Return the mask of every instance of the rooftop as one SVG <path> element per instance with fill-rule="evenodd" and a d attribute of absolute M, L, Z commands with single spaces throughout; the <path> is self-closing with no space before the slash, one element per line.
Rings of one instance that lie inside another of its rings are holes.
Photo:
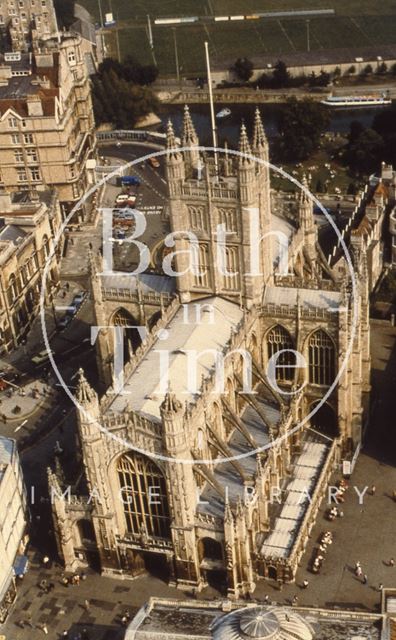
<path fill-rule="evenodd" d="M 123 395 L 116 397 L 109 407 L 110 411 L 124 413 L 126 399 L 128 399 L 130 408 L 148 418 L 156 421 L 160 421 L 160 407 L 166 392 L 160 390 L 161 375 L 164 387 L 168 388 L 168 381 L 173 393 L 182 401 L 192 401 L 196 395 L 187 388 L 188 374 L 188 351 L 204 352 L 196 364 L 196 374 L 197 388 L 201 383 L 202 376 L 208 376 L 215 363 L 213 352 L 221 353 L 243 316 L 243 312 L 238 305 L 218 297 L 211 297 L 204 300 L 205 304 L 213 306 L 213 318 L 210 313 L 203 314 L 203 322 L 199 324 L 185 322 L 185 307 L 180 307 L 162 334 L 166 339 L 157 340 L 124 385 Z M 169 355 L 168 371 L 161 373 L 160 368 L 160 350 L 166 350 Z"/>
<path fill-rule="evenodd" d="M 198 640 L 247 640 L 252 637 L 266 640 L 380 640 L 382 620 L 380 615 L 353 613 L 320 609 L 282 607 L 249 605 L 227 601 L 207 602 L 189 601 L 179 602 L 152 597 L 148 604 L 140 610 L 128 629 L 124 640 L 167 640 L 185 640 L 192 637 Z"/>
<path fill-rule="evenodd" d="M 0 435 L 0 482 L 1 482 L 5 469 L 12 461 L 15 449 L 15 441 L 4 437 Z"/>

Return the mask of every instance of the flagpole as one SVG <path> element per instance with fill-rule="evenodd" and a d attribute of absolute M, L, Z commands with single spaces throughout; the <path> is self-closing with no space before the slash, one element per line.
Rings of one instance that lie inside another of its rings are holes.
<path fill-rule="evenodd" d="M 212 83 L 209 54 L 208 43 L 209 42 L 205 41 L 206 64 L 207 66 L 207 74 L 209 93 L 210 108 L 211 114 L 212 135 L 214 151 L 215 173 L 216 181 L 218 178 L 218 155 L 217 150 L 218 146 L 217 137 L 217 133 L 215 117 L 213 98 Z"/>

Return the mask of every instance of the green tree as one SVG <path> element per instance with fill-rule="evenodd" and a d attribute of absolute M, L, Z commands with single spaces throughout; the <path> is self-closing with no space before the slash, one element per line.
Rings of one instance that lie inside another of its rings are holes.
<path fill-rule="evenodd" d="M 282 156 L 286 159 L 299 161 L 304 160 L 310 156 L 319 147 L 321 134 L 325 130 L 329 123 L 330 118 L 328 110 L 322 105 L 316 102 L 310 101 L 299 102 L 294 97 L 289 99 L 280 113 L 278 126 L 280 135 L 280 149 Z"/>
<path fill-rule="evenodd" d="M 360 135 L 364 130 L 365 128 L 360 121 L 354 120 L 350 122 L 350 129 L 348 137 L 348 144 L 350 145 L 355 142 Z"/>
<path fill-rule="evenodd" d="M 351 65 L 347 71 L 346 73 L 350 75 L 352 75 L 356 73 L 356 69 L 355 65 Z"/>
<path fill-rule="evenodd" d="M 239 79 L 246 82 L 250 79 L 253 74 L 253 64 L 247 57 L 243 57 L 237 59 L 232 68 L 232 69 Z"/>
<path fill-rule="evenodd" d="M 290 84 L 290 75 L 286 65 L 281 59 L 276 64 L 274 68 L 272 80 L 272 86 L 275 88 L 287 88 Z"/>
<path fill-rule="evenodd" d="M 367 174 L 378 169 L 379 164 L 383 158 L 384 152 L 384 140 L 377 132 L 372 129 L 364 129 L 354 142 L 349 145 L 346 154 L 346 159 L 350 167 L 361 174 Z"/>
<path fill-rule="evenodd" d="M 382 62 L 379 66 L 378 64 L 377 73 L 380 74 L 384 74 L 386 73 L 388 68 L 386 63 L 384 62 Z"/>
<path fill-rule="evenodd" d="M 357 191 L 357 189 L 355 183 L 351 182 L 352 183 L 349 183 L 347 190 L 347 194 L 350 195 L 356 195 Z"/>
<path fill-rule="evenodd" d="M 362 72 L 363 75 L 369 75 L 373 73 L 373 68 L 371 64 L 367 64 L 364 68 Z"/>

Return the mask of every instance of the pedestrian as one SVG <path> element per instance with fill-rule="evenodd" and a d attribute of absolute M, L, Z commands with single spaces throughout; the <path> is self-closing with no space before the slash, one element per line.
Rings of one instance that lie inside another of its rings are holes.
<path fill-rule="evenodd" d="M 264 601 L 267 605 L 269 602 L 269 596 L 267 593 L 264 598 Z"/>
<path fill-rule="evenodd" d="M 67 630 L 64 630 L 62 634 L 63 639 L 64 638 L 68 638 L 69 636 L 69 634 Z"/>
<path fill-rule="evenodd" d="M 394 490 L 392 495 L 393 501 L 395 501 L 396 503 L 396 490 Z"/>
<path fill-rule="evenodd" d="M 358 560 L 355 564 L 355 571 L 357 571 L 361 566 L 360 560 L 359 562 Z"/>
<path fill-rule="evenodd" d="M 88 613 L 89 609 L 90 611 L 90 603 L 88 599 L 86 599 L 84 603 L 84 607 Z"/>
<path fill-rule="evenodd" d="M 128 622 L 128 620 L 126 616 L 124 614 L 121 619 L 121 622 L 123 626 L 127 626 Z"/>
<path fill-rule="evenodd" d="M 368 578 L 366 574 L 364 574 L 363 577 L 363 584 L 367 584 Z"/>
<path fill-rule="evenodd" d="M 372 496 L 374 496 L 376 492 L 376 486 L 373 484 L 371 487 L 370 492 Z"/>
<path fill-rule="evenodd" d="M 381 583 L 379 583 L 378 590 L 380 593 L 383 589 L 383 584 Z"/>
<path fill-rule="evenodd" d="M 305 579 L 302 584 L 302 585 L 305 590 L 308 586 L 309 584 L 309 581 Z"/>
<path fill-rule="evenodd" d="M 298 603 L 298 599 L 297 595 L 294 595 L 292 602 L 292 606 L 296 606 Z"/>
<path fill-rule="evenodd" d="M 23 630 L 25 626 L 25 622 L 22 620 L 21 619 L 18 623 L 19 627 L 20 626 Z"/>
<path fill-rule="evenodd" d="M 44 556 L 42 561 L 44 566 L 47 567 L 48 567 L 49 563 L 49 558 L 48 556 Z"/>
<path fill-rule="evenodd" d="M 277 579 L 279 580 L 277 582 L 279 591 L 282 591 L 283 583 L 281 579 Z"/>
<path fill-rule="evenodd" d="M 42 624 L 40 627 L 42 631 L 43 631 L 45 635 L 48 635 L 48 629 L 46 625 L 47 624 Z"/>
<path fill-rule="evenodd" d="M 391 558 L 390 558 L 389 562 L 389 566 L 392 567 L 394 567 L 395 562 L 393 557 Z"/>

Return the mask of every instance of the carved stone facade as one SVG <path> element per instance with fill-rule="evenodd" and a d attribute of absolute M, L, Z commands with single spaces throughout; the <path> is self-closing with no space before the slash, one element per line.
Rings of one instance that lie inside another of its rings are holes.
<path fill-rule="evenodd" d="M 355 275 L 334 273 L 326 263 L 319 242 L 305 182 L 293 219 L 272 214 L 267 142 L 260 116 L 256 113 L 252 149 L 244 126 L 241 131 L 239 156 L 229 152 L 217 158 L 198 152 L 198 140 L 187 109 L 182 144 L 190 150 L 180 151 L 170 124 L 168 130 L 167 180 L 169 192 L 170 228 L 176 235 L 172 265 L 179 273 L 174 294 L 164 286 L 170 277 L 157 275 L 162 281 L 129 279 L 112 287 L 101 280 L 99 259 L 91 258 L 91 279 L 97 326 L 104 327 L 97 339 L 98 365 L 106 391 L 100 399 L 81 372 L 76 395 L 81 457 L 88 489 L 67 502 L 55 474 L 49 473 L 59 550 L 69 570 L 87 562 L 92 551 L 96 549 L 102 573 L 132 578 L 144 571 L 159 570 L 177 587 L 196 590 L 213 581 L 225 582 L 230 597 L 242 597 L 252 593 L 260 576 L 285 581 L 292 581 L 332 471 L 341 459 L 350 459 L 359 444 L 367 413 L 370 373 L 367 272 L 364 253 L 355 254 Z M 149 329 L 138 346 L 130 339 L 126 352 L 122 393 L 113 381 L 113 325 L 124 325 L 127 335 L 131 325 L 143 322 Z M 195 269 L 189 268 L 187 230 L 195 233 Z M 222 223 L 227 233 L 222 252 L 224 269 L 216 269 L 219 263 L 217 242 Z M 82 519 L 92 524 L 92 539 L 85 545 L 78 533 Z M 284 238 L 288 241 L 286 273 L 279 248 Z M 252 269 L 252 252 L 257 251 L 258 273 Z M 191 361 L 197 388 L 191 387 Z M 275 382 L 268 373 L 276 362 Z M 168 353 L 166 377 L 161 367 Z M 214 353 L 220 354 L 220 368 L 215 364 Z"/>

